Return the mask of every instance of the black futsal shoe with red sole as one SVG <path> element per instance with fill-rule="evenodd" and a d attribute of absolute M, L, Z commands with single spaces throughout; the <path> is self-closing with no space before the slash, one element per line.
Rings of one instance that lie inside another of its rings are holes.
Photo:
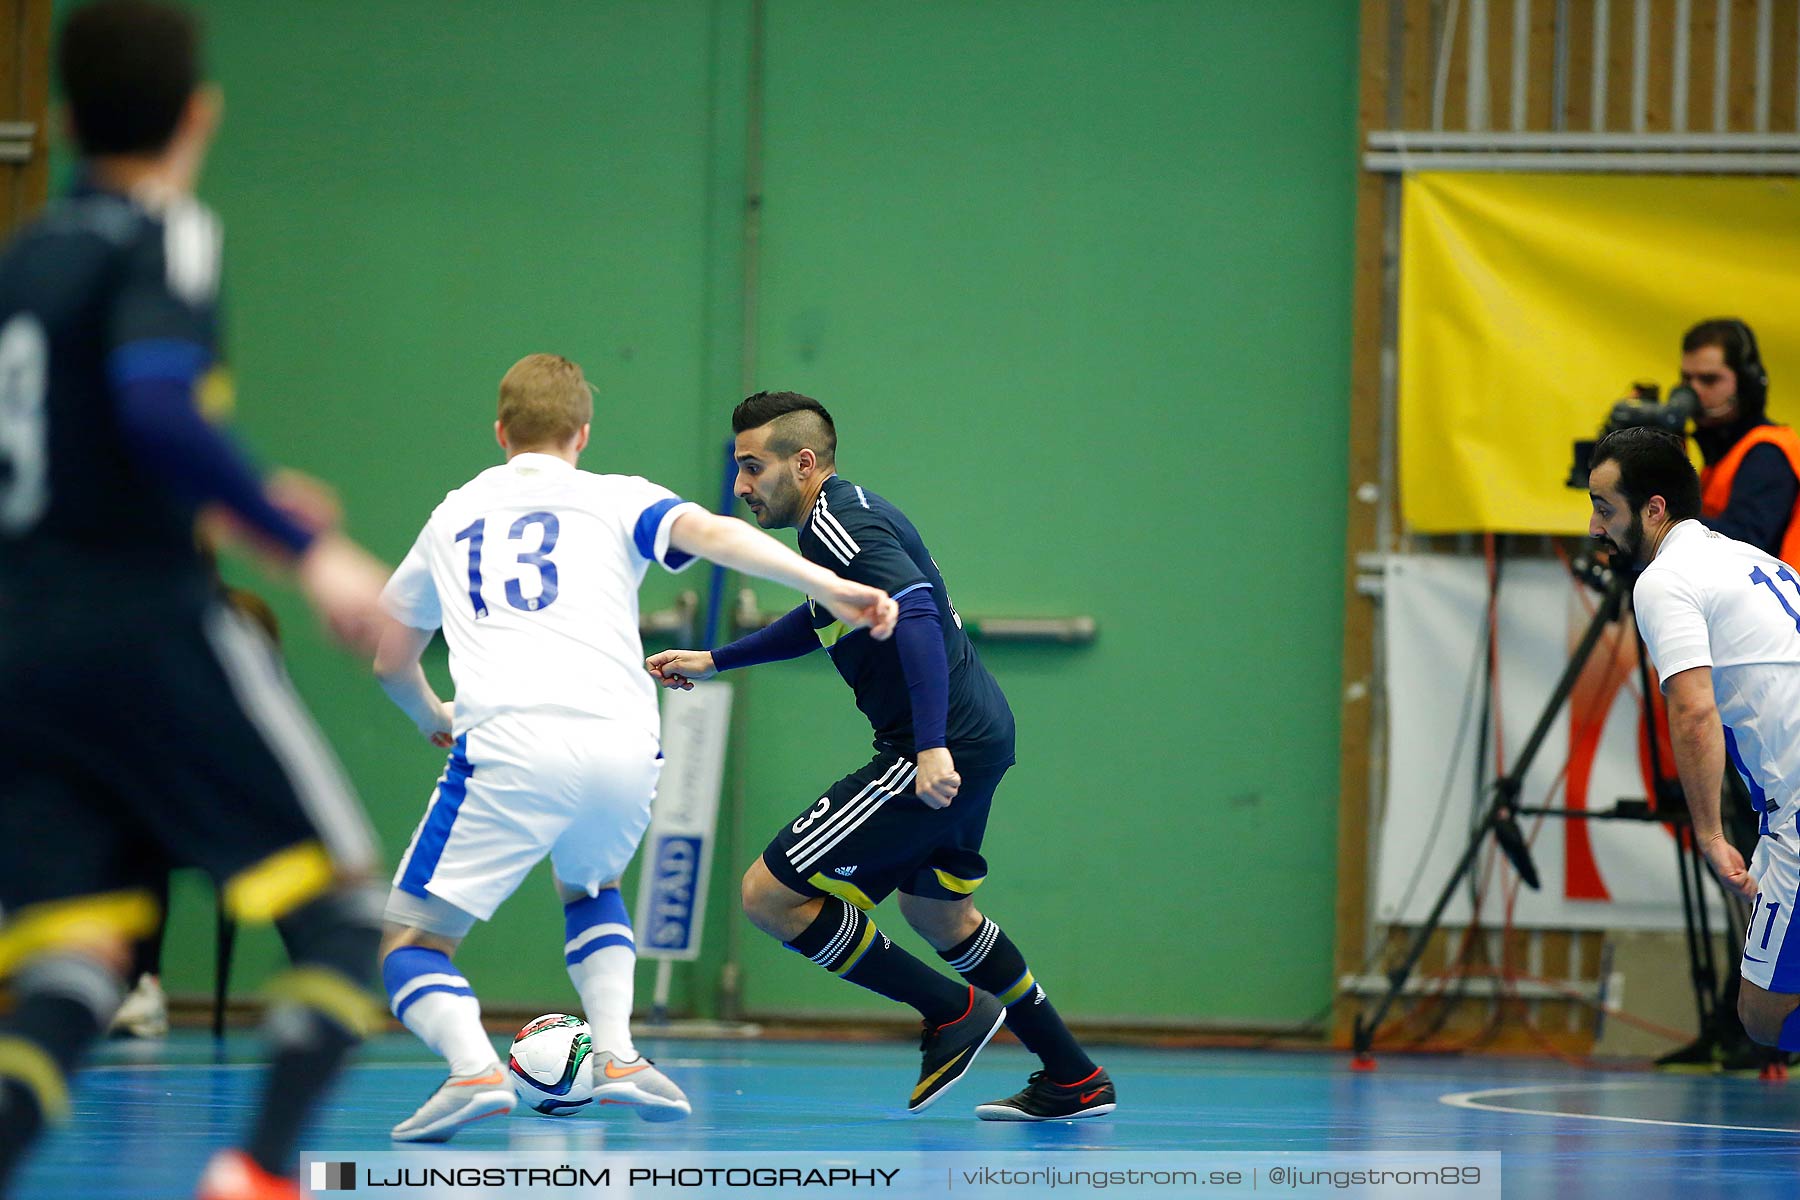
<path fill-rule="evenodd" d="M 980 1119 L 991 1121 L 1040 1121 L 1069 1120 L 1101 1116 L 1113 1112 L 1116 1106 L 1116 1090 L 1104 1068 L 1097 1069 L 1081 1082 L 1066 1085 L 1052 1082 L 1043 1070 L 1032 1074 L 1025 1089 L 1009 1098 L 977 1105 L 975 1112 Z"/>
<path fill-rule="evenodd" d="M 1006 1009 L 996 998 L 971 986 L 969 1007 L 959 1019 L 937 1026 L 925 1023 L 921 1043 L 922 1059 L 920 1077 L 908 1103 L 908 1111 L 916 1113 L 931 1105 L 962 1077 L 982 1049 L 1005 1022 Z"/>

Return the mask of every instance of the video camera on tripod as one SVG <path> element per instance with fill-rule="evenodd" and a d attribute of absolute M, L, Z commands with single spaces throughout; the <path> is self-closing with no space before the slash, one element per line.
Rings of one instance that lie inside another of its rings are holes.
<path fill-rule="evenodd" d="M 1357 1063 L 1367 1067 L 1376 1032 L 1423 954 L 1453 895 L 1476 865 L 1479 852 L 1490 834 L 1527 887 L 1538 889 L 1540 882 L 1528 843 L 1518 823 L 1519 816 L 1543 816 L 1564 819 L 1653 821 L 1679 827 L 1686 819 L 1686 805 L 1679 784 L 1664 772 L 1651 706 L 1646 702 L 1640 708 L 1653 797 L 1620 800 L 1608 811 L 1521 805 L 1521 790 L 1528 771 L 1606 628 L 1622 616 L 1634 577 L 1629 563 L 1600 559 L 1591 546 L 1570 563 L 1573 576 L 1603 596 L 1511 768 L 1491 783 L 1489 806 L 1421 927 L 1415 932 L 1400 966 L 1388 972 L 1389 988 L 1371 1012 L 1357 1017 L 1352 1038 Z M 1696 392 L 1685 384 L 1673 388 L 1664 402 L 1655 383 L 1636 382 L 1631 395 L 1614 403 L 1596 439 L 1574 441 L 1574 463 L 1565 484 L 1587 491 L 1592 453 L 1598 441 L 1616 430 L 1641 427 L 1657 428 L 1684 438 L 1701 407 Z M 1675 838 L 1692 979 L 1703 1030 L 1713 1027 L 1720 1002 L 1717 972 L 1703 894 L 1707 870 L 1691 838 Z M 1646 698 L 1654 693 L 1647 654 L 1640 645 L 1637 656 L 1638 692 Z"/>
<path fill-rule="evenodd" d="M 1579 439 L 1573 442 L 1573 465 L 1565 485 L 1587 491 L 1589 466 L 1593 449 L 1599 439 L 1614 431 L 1627 428 L 1644 427 L 1661 429 L 1682 437 L 1687 436 L 1689 426 L 1700 410 L 1699 398 L 1691 387 L 1679 384 L 1671 390 L 1666 401 L 1660 399 L 1660 386 L 1653 382 L 1638 381 L 1632 384 L 1632 394 L 1615 402 L 1596 439 Z"/>

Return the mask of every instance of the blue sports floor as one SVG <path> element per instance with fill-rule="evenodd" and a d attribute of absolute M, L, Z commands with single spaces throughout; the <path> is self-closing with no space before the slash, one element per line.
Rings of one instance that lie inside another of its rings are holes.
<path fill-rule="evenodd" d="M 917 1074 L 912 1044 L 645 1040 L 639 1045 L 687 1090 L 696 1111 L 685 1123 L 652 1125 L 617 1107 L 555 1121 L 526 1114 L 472 1125 L 440 1154 L 470 1149 L 610 1150 L 1002 1150 L 1068 1149 L 1249 1151 L 1486 1150 L 1501 1152 L 1507 1197 L 1627 1197 L 1632 1200 L 1800 1197 L 1800 1078 L 1786 1086 L 1748 1078 L 1583 1070 L 1547 1060 L 1385 1057 L 1374 1074 L 1352 1074 L 1343 1055 L 1268 1051 L 1181 1051 L 1111 1048 L 1100 1057 L 1120 1087 L 1120 1109 L 1110 1117 L 1058 1124 L 1006 1125 L 973 1120 L 972 1104 L 1016 1091 L 1034 1064 L 1017 1045 L 996 1043 L 945 1100 L 918 1116 L 906 1116 L 902 1104 Z M 220 1054 L 202 1034 L 177 1034 L 164 1043 L 109 1044 L 77 1087 L 75 1123 L 43 1144 L 20 1180 L 16 1195 L 71 1200 L 188 1197 L 205 1157 L 245 1125 L 260 1081 L 255 1036 L 235 1035 Z M 441 1079 L 441 1070 L 409 1036 L 396 1034 L 372 1042 L 331 1097 L 303 1148 L 323 1151 L 388 1149 L 387 1128 L 410 1113 Z"/>

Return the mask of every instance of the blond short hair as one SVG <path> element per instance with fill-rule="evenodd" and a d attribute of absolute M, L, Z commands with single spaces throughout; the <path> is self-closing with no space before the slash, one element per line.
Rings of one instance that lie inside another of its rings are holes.
<path fill-rule="evenodd" d="M 562 446 L 572 439 L 592 420 L 592 390 L 578 364 L 558 355 L 540 353 L 526 356 L 512 366 L 499 385 L 498 419 L 514 452 L 535 447 Z"/>

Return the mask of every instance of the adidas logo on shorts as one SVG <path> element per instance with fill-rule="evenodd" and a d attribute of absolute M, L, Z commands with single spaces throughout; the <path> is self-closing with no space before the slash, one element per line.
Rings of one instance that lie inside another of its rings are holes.
<path fill-rule="evenodd" d="M 834 873 L 844 877 L 850 877 L 857 869 L 857 865 L 852 865 L 835 868 Z"/>

